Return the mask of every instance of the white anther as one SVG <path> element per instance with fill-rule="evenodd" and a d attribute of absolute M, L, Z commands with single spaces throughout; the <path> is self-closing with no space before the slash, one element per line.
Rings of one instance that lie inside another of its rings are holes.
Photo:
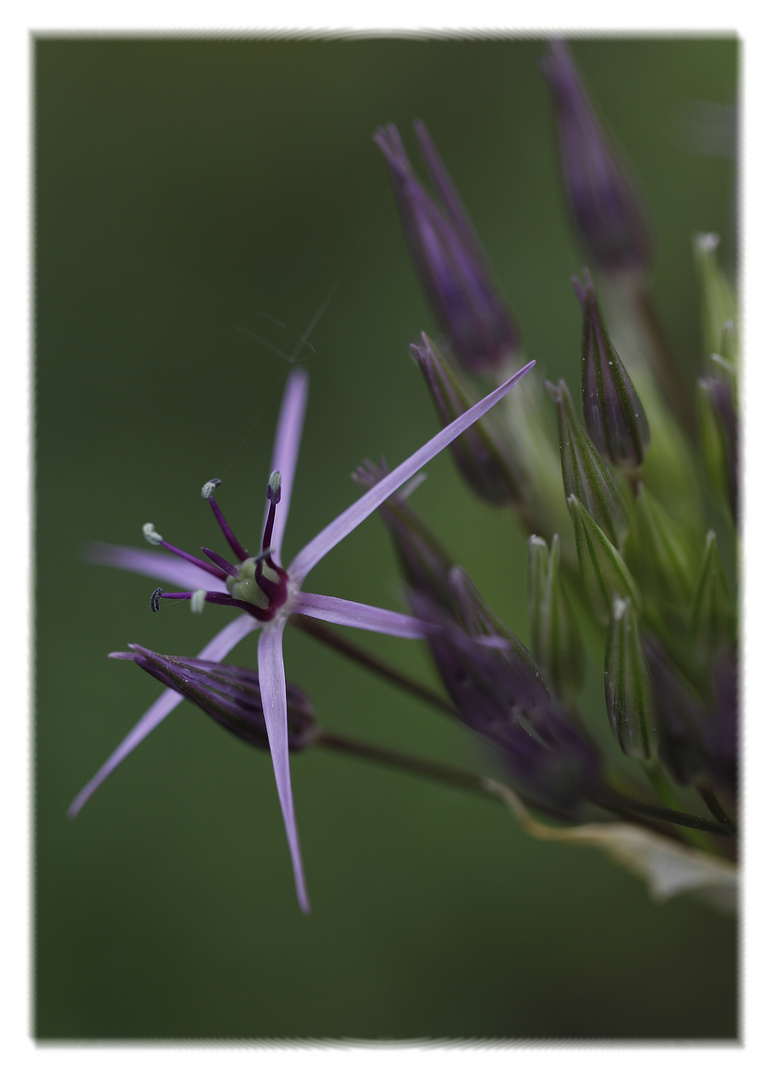
<path fill-rule="evenodd" d="M 215 489 L 222 484 L 222 480 L 218 478 L 214 478 L 203 485 L 201 492 L 202 498 L 208 500 L 212 495 Z"/>
<path fill-rule="evenodd" d="M 721 239 L 716 232 L 706 233 L 698 234 L 696 238 L 696 243 L 703 252 L 708 253 L 714 252 L 717 248 Z"/>
<path fill-rule="evenodd" d="M 614 598 L 613 605 L 613 617 L 614 621 L 618 621 L 623 618 L 628 608 L 630 602 L 628 598 L 623 599 L 618 596 Z"/>
<path fill-rule="evenodd" d="M 272 499 L 276 504 L 280 500 L 281 488 L 281 472 L 275 469 L 270 475 L 268 485 L 268 498 L 270 499 L 272 493 Z"/>
<path fill-rule="evenodd" d="M 203 612 L 206 600 L 206 589 L 197 589 L 191 595 L 190 601 L 191 611 L 195 614 L 200 614 Z"/>
<path fill-rule="evenodd" d="M 143 525 L 142 529 L 145 539 L 151 544 L 157 546 L 161 544 L 164 538 L 157 532 L 153 523 L 148 522 Z"/>

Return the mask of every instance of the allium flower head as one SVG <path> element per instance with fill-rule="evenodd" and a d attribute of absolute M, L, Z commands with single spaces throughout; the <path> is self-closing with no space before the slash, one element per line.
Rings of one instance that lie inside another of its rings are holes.
<path fill-rule="evenodd" d="M 291 854 L 298 900 L 303 911 L 309 909 L 295 818 L 289 767 L 288 710 L 283 654 L 283 632 L 290 614 L 300 614 L 335 623 L 408 638 L 423 637 L 425 629 L 418 618 L 351 601 L 302 591 L 304 579 L 317 563 L 419 470 L 492 407 L 532 366 L 532 362 L 447 426 L 333 520 L 284 567 L 281 554 L 307 398 L 307 375 L 301 368 L 293 369 L 287 381 L 275 438 L 261 545 L 257 554 L 251 557 L 236 537 L 213 495 L 220 482 L 216 479 L 204 485 L 201 494 L 208 501 L 235 561 L 202 547 L 207 562 L 167 542 L 151 522 L 144 526 L 145 537 L 152 545 L 164 548 L 167 554 L 99 544 L 92 552 L 93 561 L 134 571 L 181 586 L 183 591 L 171 592 L 157 587 L 150 600 L 154 611 L 163 599 L 189 599 L 194 612 L 201 612 L 207 603 L 238 608 L 240 614 L 203 648 L 198 660 L 219 662 L 251 631 L 261 629 L 258 645 L 259 689 L 280 803 Z M 73 817 L 103 780 L 182 700 L 182 694 L 170 688 L 165 691 L 76 798 L 68 811 Z"/>
<path fill-rule="evenodd" d="M 435 202 L 414 175 L 396 125 L 390 124 L 375 131 L 374 140 L 386 158 L 406 239 L 428 302 L 439 325 L 447 336 L 457 360 L 473 371 L 495 370 L 518 350 L 519 332 L 493 284 L 488 263 L 448 173 L 425 126 L 418 121 L 415 126 L 422 153 L 437 194 Z"/>
<path fill-rule="evenodd" d="M 540 65 L 551 91 L 554 105 L 565 195 L 576 229 L 598 268 L 607 273 L 644 268 L 650 261 L 652 244 L 646 212 L 631 173 L 601 125 L 567 46 L 563 41 L 554 40 Z"/>

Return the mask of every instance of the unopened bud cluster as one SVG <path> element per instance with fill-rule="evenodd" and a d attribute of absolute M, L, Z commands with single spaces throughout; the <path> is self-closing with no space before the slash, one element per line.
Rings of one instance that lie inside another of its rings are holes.
<path fill-rule="evenodd" d="M 530 535 L 528 546 L 529 651 L 498 619 L 403 499 L 393 496 L 381 509 L 407 580 L 412 609 L 433 628 L 426 634 L 435 665 L 463 721 L 497 746 L 516 786 L 531 803 L 561 815 L 593 801 L 618 766 L 596 740 L 597 717 L 580 714 L 583 691 L 594 679 L 604 690 L 607 721 L 620 754 L 644 767 L 628 790 L 662 793 L 665 782 L 685 788 L 667 802 L 692 811 L 702 797 L 727 822 L 736 812 L 737 713 L 736 528 L 738 517 L 738 308 L 735 292 L 717 261 L 718 237 L 705 233 L 694 244 L 702 291 L 702 372 L 689 388 L 663 343 L 645 278 L 654 253 L 649 217 L 630 168 L 600 121 L 565 42 L 551 43 L 541 66 L 552 96 L 566 202 L 588 267 L 572 280 L 581 315 L 572 377 L 528 386 L 507 407 L 506 422 L 489 416 L 452 448 L 460 475 L 475 494 L 501 509 L 510 509 Z M 443 334 L 441 351 L 425 336 L 412 350 L 443 422 L 460 414 L 475 397 L 475 378 L 499 379 L 519 334 L 501 331 L 504 301 L 495 301 L 479 243 L 423 125 L 418 136 L 443 209 L 439 212 L 414 179 L 394 127 L 378 133 L 376 140 L 387 157 L 411 254 Z M 437 286 L 457 280 L 457 257 L 442 252 L 463 250 L 477 275 L 465 274 L 463 289 Z M 604 637 L 603 667 L 592 672 L 587 645 Z M 372 484 L 379 474 L 359 470 L 359 482 Z M 471 325 L 477 345 L 469 351 Z"/>

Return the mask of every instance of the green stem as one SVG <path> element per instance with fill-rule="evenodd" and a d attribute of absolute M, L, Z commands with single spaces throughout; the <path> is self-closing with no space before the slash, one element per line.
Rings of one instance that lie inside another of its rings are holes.
<path fill-rule="evenodd" d="M 485 787 L 485 777 L 460 769 L 354 739 L 326 731 L 320 731 L 314 740 L 314 744 L 404 771 L 467 791 L 471 791 L 500 802 L 497 795 Z"/>
<path fill-rule="evenodd" d="M 667 807 L 660 807 L 621 795 L 615 792 L 611 792 L 603 796 L 595 797 L 591 800 L 597 805 L 617 813 L 622 813 L 628 809 L 637 816 L 650 817 L 684 828 L 700 830 L 714 833 L 725 834 L 726 830 L 723 825 L 701 817 Z"/>
<path fill-rule="evenodd" d="M 386 664 L 376 657 L 330 629 L 325 623 L 304 615 L 292 615 L 290 619 L 291 624 L 344 655 L 368 668 L 405 690 L 411 693 L 454 719 L 458 719 L 458 713 L 446 700 L 426 686 Z"/>
<path fill-rule="evenodd" d="M 716 821 L 722 825 L 725 832 L 732 836 L 736 836 L 737 832 L 737 828 L 735 823 L 725 810 L 712 789 L 704 786 L 697 789 L 705 804 L 712 814 Z"/>
<path fill-rule="evenodd" d="M 674 812 L 681 813 L 681 805 L 666 776 L 658 759 L 654 758 L 649 762 L 643 764 L 653 786 L 663 803 Z M 715 844 L 707 837 L 697 833 L 690 838 L 694 845 L 712 854 L 716 851 Z M 725 829 L 721 827 L 718 831 L 725 834 Z"/>

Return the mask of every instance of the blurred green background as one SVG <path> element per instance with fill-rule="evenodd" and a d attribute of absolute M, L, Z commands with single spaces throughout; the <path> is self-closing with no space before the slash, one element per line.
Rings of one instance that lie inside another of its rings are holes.
<path fill-rule="evenodd" d="M 287 364 L 254 335 L 289 353 L 330 287 L 338 286 L 303 355 L 311 372 L 311 396 L 285 548 L 288 557 L 358 494 L 348 475 L 363 457 L 384 454 L 395 465 L 438 427 L 407 345 L 432 324 L 409 263 L 383 162 L 370 137 L 377 124 L 395 120 L 416 158 L 411 119 L 426 120 L 482 238 L 542 379 L 564 376 L 577 391 L 581 314 L 568 280 L 582 266 L 561 201 L 553 131 L 537 40 L 38 39 L 35 44 L 37 650 L 35 980 L 36 1036 L 46 1039 L 211 1038 L 689 1038 L 736 1035 L 736 924 L 687 898 L 654 905 L 640 882 L 595 853 L 535 842 L 497 804 L 317 750 L 292 758 L 296 804 L 313 914 L 298 911 L 269 761 L 184 704 L 121 766 L 73 823 L 64 815 L 71 800 L 156 696 L 156 685 L 133 665 L 108 661 L 106 653 L 134 641 L 162 651 L 193 655 L 229 617 L 213 608 L 194 619 L 185 603 L 149 613 L 150 580 L 85 564 L 80 553 L 89 539 L 140 545 L 145 520 L 185 549 L 218 545 L 217 529 L 198 492 L 211 475 L 223 477 L 220 503 L 247 546 L 258 542 L 270 446 Z M 692 372 L 699 360 L 698 311 L 691 233 L 715 229 L 729 261 L 735 244 L 734 162 L 705 148 L 693 102 L 735 104 L 739 47 L 734 39 L 576 40 L 573 51 L 596 102 L 622 143 L 648 195 L 659 238 L 654 288 L 674 351 Z M 323 726 L 472 768 L 486 765 L 468 733 L 290 628 L 285 637 L 287 676 L 312 696 Z M 466 492 L 443 454 L 413 502 L 513 629 L 526 638 L 525 537 Z M 307 583 L 312 590 L 388 606 L 400 604 L 396 566 L 380 523 L 372 518 L 321 564 Z M 434 679 L 419 646 L 361 635 L 356 639 L 426 680 Z M 256 639 L 247 638 L 233 658 L 251 664 Z"/>

